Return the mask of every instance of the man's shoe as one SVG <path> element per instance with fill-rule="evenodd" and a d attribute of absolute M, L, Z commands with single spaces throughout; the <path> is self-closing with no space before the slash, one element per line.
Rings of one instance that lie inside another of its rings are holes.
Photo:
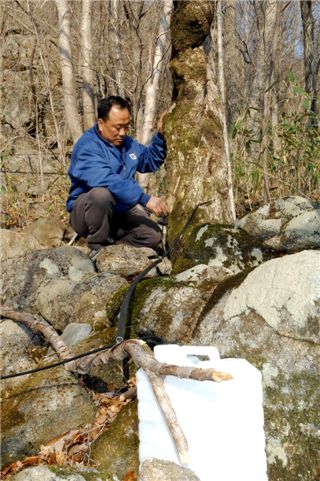
<path fill-rule="evenodd" d="M 104 244 L 98 243 L 88 243 L 88 246 L 90 250 L 89 257 L 92 261 L 95 261 L 98 256 L 99 253 L 103 248 L 114 244 L 114 241 L 110 236 Z"/>
<path fill-rule="evenodd" d="M 89 250 L 90 248 L 89 257 L 93 263 L 97 258 L 99 253 L 105 246 L 101 244 L 88 244 Z"/>
<path fill-rule="evenodd" d="M 88 248 L 89 246 L 90 251 L 98 251 L 102 249 L 102 248 L 106 246 L 104 244 L 94 243 L 88 243 Z"/>

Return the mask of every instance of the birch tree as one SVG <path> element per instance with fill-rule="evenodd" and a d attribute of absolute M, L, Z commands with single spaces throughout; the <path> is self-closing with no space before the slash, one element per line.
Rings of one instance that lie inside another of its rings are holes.
<path fill-rule="evenodd" d="M 235 205 L 234 200 L 232 178 L 232 172 L 230 154 L 230 148 L 228 136 L 227 121 L 226 114 L 227 116 L 226 99 L 225 88 L 224 65 L 223 36 L 223 23 L 222 4 L 221 0 L 217 0 L 216 8 L 217 24 L 217 40 L 218 62 L 218 75 L 221 98 L 222 123 L 223 127 L 223 138 L 226 162 L 228 194 L 228 199 L 229 207 L 233 222 L 235 222 L 236 218 Z"/>
<path fill-rule="evenodd" d="M 74 142 L 76 142 L 83 132 L 77 107 L 77 100 L 72 60 L 71 45 L 70 20 L 70 12 L 68 2 L 67 0 L 55 0 L 57 8 L 59 21 L 59 28 L 58 41 L 60 61 L 63 86 L 63 90 L 65 114 L 67 124 Z"/>
<path fill-rule="evenodd" d="M 270 136 L 268 131 L 271 119 L 272 104 L 272 93 L 273 85 L 275 82 L 275 72 L 276 50 L 278 39 L 280 11 L 281 4 L 275 0 L 276 1 L 269 1 L 266 5 L 264 26 L 263 45 L 264 55 L 268 64 L 268 71 L 265 67 L 263 95 L 263 103 L 262 126 L 260 154 L 263 164 L 264 192 L 264 201 L 268 203 L 270 199 L 269 170 L 269 154 L 268 149 L 270 141 Z"/>
<path fill-rule="evenodd" d="M 173 7 L 173 0 L 164 0 L 163 5 L 163 10 L 161 15 L 155 53 L 154 53 L 152 70 L 150 77 L 146 85 L 145 92 L 145 100 L 141 135 L 139 139 L 141 143 L 146 144 L 150 141 L 153 127 L 156 115 L 158 95 L 161 77 L 164 67 L 166 55 L 168 53 L 170 29 L 170 23 Z M 148 174 L 138 174 L 138 181 L 146 192 L 148 189 Z"/>
<path fill-rule="evenodd" d="M 83 113 L 83 126 L 85 131 L 86 130 L 94 125 L 95 119 L 94 85 L 94 71 L 92 68 L 92 46 L 91 23 L 92 0 L 82 0 L 81 38 L 81 53 L 82 91 Z"/>
<path fill-rule="evenodd" d="M 121 16 L 122 6 L 118 0 L 110 0 L 109 4 L 110 28 L 109 34 L 110 36 L 110 48 L 113 60 L 111 70 L 112 68 L 112 76 L 114 81 L 111 86 L 111 94 L 117 95 L 124 96 L 124 77 L 123 79 L 124 67 L 122 57 L 123 56 L 122 47 L 119 30 L 121 29 Z"/>

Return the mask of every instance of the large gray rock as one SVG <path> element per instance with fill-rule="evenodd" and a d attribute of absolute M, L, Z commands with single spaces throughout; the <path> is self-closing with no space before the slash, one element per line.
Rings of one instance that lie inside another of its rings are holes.
<path fill-rule="evenodd" d="M 59 279 L 68 279 L 75 282 L 80 281 L 92 276 L 95 272 L 94 265 L 87 256 L 74 247 L 65 246 L 55 249 L 38 250 L 27 254 L 17 259 L 10 259 L 3 262 L 1 266 L 2 274 L 0 289 L 0 293 L 1 301 L 22 310 L 25 309 L 35 313 L 35 303 L 38 289 L 47 282 Z"/>
<path fill-rule="evenodd" d="M 3 94 L 3 110 L 2 114 L 5 122 L 11 125 L 16 129 L 25 125 L 32 119 L 33 121 L 33 113 L 25 88 L 30 80 L 30 73 L 26 70 L 19 72 L 18 74 L 10 69 L 4 69 L 3 74 L 2 90 Z M 12 48 L 16 49 L 16 42 L 12 41 Z"/>
<path fill-rule="evenodd" d="M 304 251 L 298 253 L 271 260 L 258 267 L 248 275 L 242 284 L 232 292 L 227 301 L 224 311 L 224 320 L 250 312 L 255 313 L 280 334 L 297 339 L 301 339 L 320 343 L 320 251 Z"/>
<path fill-rule="evenodd" d="M 151 262 L 145 249 L 138 248 L 122 244 L 112 245 L 104 248 L 99 254 L 96 261 L 97 269 L 102 272 L 114 273 L 126 278 L 134 276 L 138 274 L 151 264 Z M 157 275 L 156 269 L 154 269 L 147 274 L 147 277 L 152 277 Z"/>
<path fill-rule="evenodd" d="M 70 322 L 89 323 L 97 327 L 100 325 L 108 325 L 117 311 L 124 295 L 126 289 L 128 285 L 127 281 L 118 275 L 105 272 L 92 275 L 90 277 L 78 282 L 67 279 L 55 279 L 43 285 L 38 291 L 35 302 L 35 307 L 41 315 L 53 325 L 56 329 L 63 330 Z"/>
<path fill-rule="evenodd" d="M 0 260 L 4 260 L 23 256 L 27 253 L 41 249 L 52 247 L 58 247 L 61 245 L 64 231 L 64 228 L 60 221 L 54 218 L 40 218 L 25 229 L 21 231 L 17 231 L 5 229 L 0 230 L 1 243 L 0 256 Z"/>
<path fill-rule="evenodd" d="M 0 229 L 1 244 L 0 255 L 0 260 L 4 260 L 13 258 L 17 258 L 35 250 L 41 249 L 41 245 L 37 239 L 31 234 L 27 232 L 23 232 L 5 229 Z"/>
<path fill-rule="evenodd" d="M 133 306 L 132 319 L 138 323 L 134 328 L 151 327 L 159 335 L 168 340 L 198 345 L 215 345 L 223 357 L 238 357 L 246 359 L 262 371 L 264 391 L 265 427 L 266 432 L 269 481 L 295 481 L 300 478 L 304 481 L 315 481 L 320 474 L 316 460 L 319 440 L 317 399 L 320 393 L 318 381 L 319 377 L 320 261 L 319 251 L 309 250 L 271 260 L 257 267 L 248 274 L 244 272 L 216 284 L 212 279 L 207 285 L 201 279 L 201 273 L 209 267 L 203 264 L 168 279 L 145 280 L 137 289 Z"/>
<path fill-rule="evenodd" d="M 320 204 L 298 196 L 293 196 L 275 200 L 268 204 L 249 214 L 238 221 L 237 226 L 243 229 L 250 234 L 259 238 L 263 241 L 264 246 L 279 251 L 295 252 L 306 249 L 316 248 L 320 249 Z"/>
<path fill-rule="evenodd" d="M 269 481 L 295 481 L 299 478 L 303 481 L 317 480 L 320 475 L 319 465 L 316 461 L 319 443 L 318 412 L 320 362 L 319 349 L 320 265 L 320 253 L 315 251 L 306 251 L 266 262 L 252 271 L 239 287 L 225 294 L 212 308 L 199 325 L 193 342 L 197 344 L 207 344 L 216 346 L 223 357 L 243 357 L 262 370 L 264 393 L 264 405 Z"/>
<path fill-rule="evenodd" d="M 3 391 L 2 396 L 2 425 L 1 434 L 2 464 L 6 465 L 30 455 L 37 453 L 42 445 L 46 444 L 55 437 L 61 435 L 67 431 L 93 422 L 96 410 L 95 406 L 86 390 L 75 381 L 74 377 L 63 368 L 52 368 L 49 376 L 47 371 L 36 373 L 17 386 Z"/>
<path fill-rule="evenodd" d="M 58 247 L 61 245 L 64 232 L 64 227 L 61 222 L 61 221 L 54 217 L 41 217 L 27 227 L 24 231 L 34 236 L 42 246 L 47 248 L 52 247 Z"/>
<path fill-rule="evenodd" d="M 139 475 L 139 481 L 200 481 L 198 477 L 190 469 L 182 467 L 172 462 L 154 458 L 152 459 L 147 459 L 142 463 Z"/>
<path fill-rule="evenodd" d="M 32 333 L 25 327 L 8 319 L 4 319 L 0 321 L 0 328 L 1 350 L 0 365 L 1 375 L 7 375 L 32 369 L 36 367 L 36 364 L 30 355 L 29 350 L 32 344 Z M 2 381 L 2 389 L 6 389 L 10 386 L 20 383 L 22 378 L 16 378 Z"/>

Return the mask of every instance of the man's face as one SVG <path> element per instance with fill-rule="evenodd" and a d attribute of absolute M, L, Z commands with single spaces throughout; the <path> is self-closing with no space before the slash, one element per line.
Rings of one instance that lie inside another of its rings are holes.
<path fill-rule="evenodd" d="M 104 138 L 112 144 L 117 147 L 121 146 L 128 131 L 130 123 L 130 112 L 126 109 L 122 109 L 114 104 L 111 109 L 107 120 L 98 119 L 98 128 L 101 135 Z"/>

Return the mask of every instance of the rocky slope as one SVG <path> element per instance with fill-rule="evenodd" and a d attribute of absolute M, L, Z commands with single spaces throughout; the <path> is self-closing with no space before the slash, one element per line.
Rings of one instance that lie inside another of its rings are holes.
<path fill-rule="evenodd" d="M 319 366 L 320 268 L 318 207 L 304 199 L 294 197 L 280 200 L 240 220 L 238 227 L 205 223 L 191 229 L 177 258 L 172 275 L 160 276 L 154 271 L 153 278 L 142 281 L 136 290 L 131 306 L 129 328 L 133 338 L 141 330 L 150 329 L 168 342 L 217 346 L 222 357 L 238 357 L 247 359 L 262 372 L 269 481 L 316 480 L 319 476 L 316 453 L 319 440 L 317 428 L 317 407 Z M 75 353 L 112 342 L 120 304 L 134 274 L 143 270 L 153 252 L 115 246 L 108 247 L 94 264 L 87 255 L 85 248 L 63 245 L 62 239 L 52 248 L 52 234 L 42 236 L 41 246 L 26 242 L 33 230 L 30 226 L 26 232 L 4 231 L 7 240 L 11 235 L 15 242 L 6 244 L 6 258 L 2 262 L 1 301 L 13 308 L 40 315 L 54 327 Z M 90 392 L 62 367 L 54 369 L 3 382 L 2 406 L 2 461 L 4 465 L 35 454 L 53 438 L 73 429 L 92 423 L 97 409 Z M 137 472 L 137 420 L 135 408 L 129 405 L 113 426 L 92 445 L 91 456 L 97 466 L 96 471 L 65 470 L 69 480 L 100 479 L 103 475 L 125 477 L 127 465 Z M 7 374 L 32 368 L 52 361 L 53 351 L 27 328 L 3 318 L 0 325 L 2 342 L 2 373 Z M 40 470 L 44 480 L 55 470 L 54 480 L 60 480 L 61 470 L 43 466 L 38 468 L 28 468 L 12 477 L 17 481 L 38 479 Z M 109 384 L 121 387 L 122 381 L 118 365 L 95 373 Z M 285 234 L 288 225 L 294 221 L 296 227 L 294 237 Z M 277 236 L 276 247 L 272 250 L 268 239 Z M 48 219 L 40 223 L 47 232 Z M 311 225 L 308 220 L 310 216 L 316 220 Z M 270 232 L 270 224 L 279 226 Z M 35 230 L 41 238 L 38 224 Z"/>

